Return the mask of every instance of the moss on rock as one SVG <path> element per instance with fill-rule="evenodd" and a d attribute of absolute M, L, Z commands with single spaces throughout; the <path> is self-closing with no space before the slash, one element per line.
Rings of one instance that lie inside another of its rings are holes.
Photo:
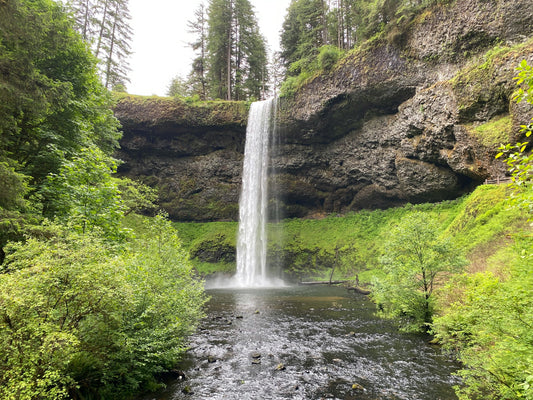
<path fill-rule="evenodd" d="M 115 113 L 123 124 L 134 123 L 138 125 L 159 125 L 169 122 L 189 127 L 221 126 L 234 125 L 246 125 L 249 103 L 241 101 L 211 101 L 189 102 L 179 98 L 151 96 L 140 96 L 121 93 L 115 95 L 116 100 Z"/>

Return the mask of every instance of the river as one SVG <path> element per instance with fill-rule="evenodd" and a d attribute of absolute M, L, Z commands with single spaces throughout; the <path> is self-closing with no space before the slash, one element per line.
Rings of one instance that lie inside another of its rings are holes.
<path fill-rule="evenodd" d="M 191 339 L 190 348 L 182 366 L 188 379 L 169 382 L 165 390 L 143 398 L 147 400 L 201 399 L 262 399 L 424 400 L 457 400 L 452 387 L 459 382 L 451 375 L 459 367 L 437 347 L 430 345 L 428 336 L 399 333 L 392 321 L 375 317 L 375 306 L 364 296 L 339 288 L 323 286 L 303 286 L 272 289 L 209 290 L 211 299 L 207 307 L 207 316 L 197 333 Z"/>

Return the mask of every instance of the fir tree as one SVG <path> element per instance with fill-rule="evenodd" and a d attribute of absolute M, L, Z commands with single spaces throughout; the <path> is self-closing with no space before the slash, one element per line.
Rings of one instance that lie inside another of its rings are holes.
<path fill-rule="evenodd" d="M 327 6 L 324 0 L 293 0 L 289 6 L 288 13 L 283 24 L 281 38 L 281 44 L 282 50 L 281 55 L 287 68 L 292 64 L 300 60 L 304 62 L 297 68 L 292 67 L 292 72 L 298 75 L 303 67 L 317 56 L 319 47 L 328 44 L 327 25 Z"/>
<path fill-rule="evenodd" d="M 254 12 L 249 0 L 211 0 L 209 4 L 208 15 L 207 58 L 209 66 L 208 75 L 210 97 L 231 100 L 246 100 L 252 98 L 261 98 L 266 88 L 268 77 L 266 70 L 267 61 L 265 41 L 259 31 Z"/>
<path fill-rule="evenodd" d="M 86 42 L 90 45 L 93 52 L 99 60 L 99 71 L 106 89 L 124 85 L 128 81 L 127 76 L 129 68 L 127 59 L 131 53 L 130 46 L 132 32 L 129 23 L 130 17 L 128 5 L 128 0 L 74 0 L 69 4 L 75 16 L 76 28 Z"/>
<path fill-rule="evenodd" d="M 205 100 L 207 97 L 207 84 L 206 79 L 207 59 L 207 11 L 204 3 L 201 3 L 199 7 L 195 10 L 194 16 L 194 20 L 188 22 L 189 33 L 195 34 L 195 40 L 188 45 L 197 53 L 192 63 L 192 70 L 188 77 L 188 84 L 190 87 L 191 94 L 198 95 L 201 100 Z"/>

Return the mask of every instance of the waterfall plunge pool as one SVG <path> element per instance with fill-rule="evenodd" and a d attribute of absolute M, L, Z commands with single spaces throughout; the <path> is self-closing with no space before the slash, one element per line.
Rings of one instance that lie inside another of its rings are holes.
<path fill-rule="evenodd" d="M 375 307 L 365 296 L 348 292 L 341 288 L 322 286 L 302 286 L 273 289 L 226 289 L 208 290 L 211 299 L 207 307 L 207 316 L 190 342 L 190 349 L 181 367 L 188 379 L 169 382 L 166 390 L 144 397 L 143 400 L 200 399 L 240 400 L 251 399 L 271 399 L 418 400 L 457 400 L 452 387 L 459 382 L 452 374 L 459 366 L 439 349 L 429 345 L 427 336 L 399 333 L 392 322 L 375 316 Z"/>

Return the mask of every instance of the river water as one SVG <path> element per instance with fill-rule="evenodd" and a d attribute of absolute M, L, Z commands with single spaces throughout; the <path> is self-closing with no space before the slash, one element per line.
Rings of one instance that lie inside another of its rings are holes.
<path fill-rule="evenodd" d="M 365 296 L 334 287 L 303 286 L 274 289 L 209 290 L 211 299 L 208 304 L 207 317 L 191 340 L 190 349 L 182 366 L 188 379 L 170 382 L 165 390 L 143 398 L 147 400 L 193 399 L 332 399 L 383 400 L 446 400 L 457 399 L 451 387 L 459 382 L 451 375 L 459 366 L 429 343 L 427 336 L 399 333 L 391 321 L 381 319 L 375 316 L 375 307 Z"/>

